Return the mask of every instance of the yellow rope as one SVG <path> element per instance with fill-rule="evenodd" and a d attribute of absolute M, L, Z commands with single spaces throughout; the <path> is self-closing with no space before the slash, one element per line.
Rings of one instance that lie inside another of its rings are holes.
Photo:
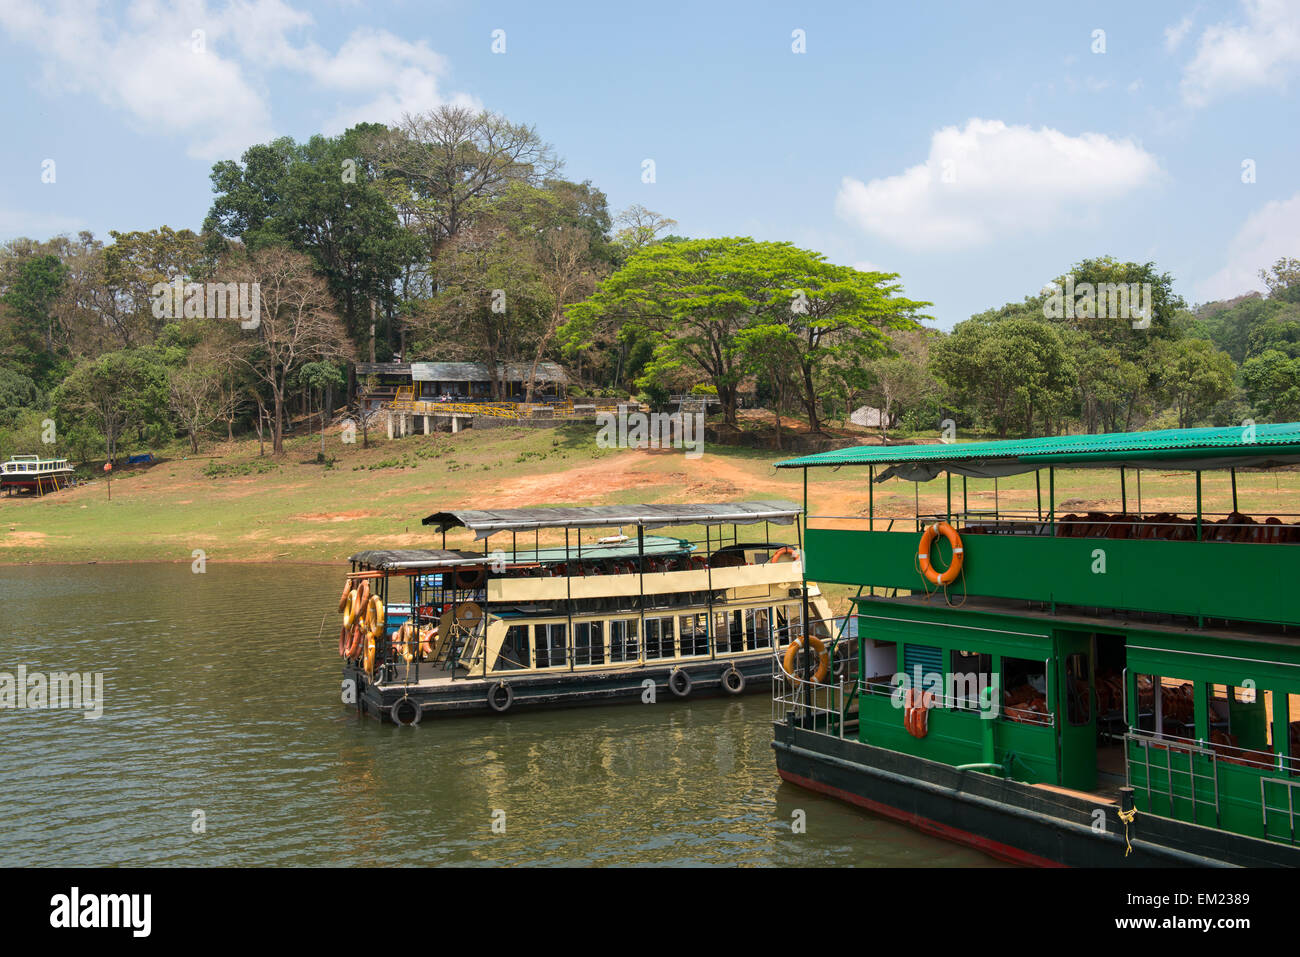
<path fill-rule="evenodd" d="M 1126 858 L 1131 853 L 1132 849 L 1131 843 L 1129 839 L 1129 824 L 1133 823 L 1137 812 L 1135 807 L 1127 811 L 1118 808 L 1117 813 L 1119 817 L 1125 824 Z"/>

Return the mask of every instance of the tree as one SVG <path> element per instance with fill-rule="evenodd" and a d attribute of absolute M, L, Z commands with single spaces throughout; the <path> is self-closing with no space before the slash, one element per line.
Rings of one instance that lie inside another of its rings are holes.
<path fill-rule="evenodd" d="M 1262 420 L 1277 422 L 1295 421 L 1300 415 L 1300 358 L 1290 357 L 1281 351 L 1270 349 L 1247 360 L 1241 367 L 1240 374 L 1246 397 L 1255 415 Z"/>
<path fill-rule="evenodd" d="M 1235 368 L 1230 357 L 1206 340 L 1187 339 L 1160 344 L 1157 353 L 1160 370 L 1160 390 L 1165 399 L 1176 410 L 1179 429 L 1189 427 L 1204 416 L 1215 404 L 1231 395 L 1235 385 L 1234 378 Z"/>
<path fill-rule="evenodd" d="M 23 411 L 36 408 L 43 400 L 42 392 L 32 379 L 14 369 L 0 365 L 0 425 L 7 426 L 12 425 Z"/>
<path fill-rule="evenodd" d="M 325 397 L 328 392 L 345 384 L 345 379 L 336 365 L 328 362 L 312 362 L 304 365 L 298 374 L 301 384 L 318 394 L 321 425 L 321 447 L 320 454 L 323 461 L 325 453 L 325 431 L 328 421 Z"/>
<path fill-rule="evenodd" d="M 891 336 L 894 353 L 876 358 L 866 363 L 864 395 L 880 413 L 880 427 L 882 444 L 887 444 L 889 427 L 899 407 L 909 408 L 938 395 L 942 388 L 928 370 L 928 337 L 924 332 L 914 331 L 910 332 L 900 331 Z"/>
<path fill-rule="evenodd" d="M 512 183 L 521 182 L 538 185 L 555 174 L 563 165 L 532 126 L 512 123 L 501 115 L 448 104 L 420 114 L 404 114 L 396 128 L 370 141 L 370 155 L 417 222 L 432 258 L 436 258 L 443 243 L 457 235 Z"/>
<path fill-rule="evenodd" d="M 204 229 L 239 239 L 251 249 L 285 244 L 311 257 L 327 279 L 351 335 L 357 340 L 368 330 L 371 299 L 384 303 L 392 346 L 393 319 L 397 314 L 393 284 L 410 269 L 420 256 L 418 239 L 402 227 L 385 183 L 369 152 L 374 141 L 388 133 L 381 124 L 361 124 L 336 137 L 315 136 L 300 144 L 287 137 L 246 149 L 240 162 L 224 161 L 214 165 L 211 178 L 216 195 Z"/>
<path fill-rule="evenodd" d="M 810 431 L 820 431 L 819 392 L 815 371 L 833 363 L 858 364 L 883 355 L 888 351 L 888 330 L 917 330 L 921 310 L 930 303 L 907 300 L 899 296 L 898 274 L 860 271 L 826 262 L 822 254 L 797 248 L 788 243 L 762 244 L 770 272 L 769 316 L 788 325 L 795 332 L 799 344 L 796 361 Z"/>
<path fill-rule="evenodd" d="M 611 320 L 654 336 L 654 353 L 638 383 L 644 385 L 687 366 L 707 376 L 716 388 L 726 425 L 736 426 L 736 387 L 745 369 L 744 349 L 736 334 L 750 325 L 778 322 L 787 326 L 798 341 L 796 364 L 812 429 L 818 429 L 818 393 L 812 370 L 835 354 L 849 351 L 866 356 L 883 351 L 884 328 L 915 328 L 914 310 L 925 304 L 895 298 L 890 274 L 863 273 L 825 263 L 821 256 L 786 243 L 759 243 L 747 237 L 668 241 L 644 247 L 600 285 L 594 296 L 572 308 L 565 337 L 570 343 L 589 339 L 591 329 Z"/>
<path fill-rule="evenodd" d="M 932 368 L 954 397 L 1002 439 L 1013 429 L 1030 436 L 1039 420 L 1047 433 L 1064 413 L 1071 396 L 1075 370 L 1061 331 L 1043 321 L 1021 317 L 997 320 L 976 317 L 955 326 L 951 335 L 935 345 L 932 354 Z"/>
<path fill-rule="evenodd" d="M 766 378 L 772 391 L 776 433 L 776 448 L 781 449 L 782 410 L 788 395 L 796 386 L 795 372 L 799 351 L 798 337 L 789 327 L 779 323 L 766 323 L 744 329 L 737 333 L 738 343 L 745 357 L 744 368 L 748 371 Z"/>
<path fill-rule="evenodd" d="M 57 255 L 46 253 L 9 263 L 4 276 L 3 304 L 16 320 L 12 337 L 15 349 L 10 353 L 14 359 L 36 372 L 38 379 L 46 379 L 57 362 L 56 340 L 61 332 L 55 304 L 63 290 L 68 271 Z"/>
<path fill-rule="evenodd" d="M 614 224 L 617 228 L 614 237 L 614 242 L 621 250 L 624 258 L 635 253 L 641 249 L 658 241 L 660 233 L 669 232 L 678 225 L 677 221 L 650 210 L 639 204 L 634 204 L 615 216 Z"/>
<path fill-rule="evenodd" d="M 169 408 L 189 437 L 192 452 L 199 453 L 199 433 L 217 421 L 221 414 L 221 394 L 220 383 L 212 368 L 191 360 L 182 365 L 167 370 L 168 400 Z"/>
<path fill-rule="evenodd" d="M 1259 270 L 1259 276 L 1269 290 L 1269 298 L 1292 303 L 1300 303 L 1300 259 L 1280 257 L 1269 270 Z"/>
<path fill-rule="evenodd" d="M 116 457 L 121 439 L 129 429 L 142 430 L 146 426 L 164 422 L 168 393 L 166 368 L 156 352 L 148 348 L 120 350 L 81 362 L 55 391 L 53 399 L 61 431 L 82 421 L 88 422 L 102 435 L 109 460 Z"/>
<path fill-rule="evenodd" d="M 340 361 L 352 358 L 354 351 L 341 321 L 333 310 L 334 304 L 324 280 L 314 273 L 310 261 L 302 254 L 280 247 L 269 247 L 250 252 L 240 269 L 245 281 L 258 282 L 260 291 L 260 313 L 258 329 L 248 334 L 237 354 L 258 382 L 266 386 L 271 395 L 272 452 L 283 454 L 284 406 L 288 388 L 305 364 L 315 361 Z"/>

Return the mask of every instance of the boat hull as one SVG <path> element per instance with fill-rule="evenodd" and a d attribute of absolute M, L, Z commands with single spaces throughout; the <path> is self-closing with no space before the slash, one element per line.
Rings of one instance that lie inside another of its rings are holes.
<path fill-rule="evenodd" d="M 1029 785 L 819 733 L 779 721 L 774 727 L 773 745 L 779 774 L 786 782 L 843 800 L 932 834 L 973 847 L 999 859 L 1028 866 L 1077 867 L 1300 866 L 1300 848 L 1139 812 L 1128 831 L 1132 850 L 1126 854 L 1125 824 L 1118 816 L 1119 805 L 1081 793 Z"/>
<path fill-rule="evenodd" d="M 733 695 L 722 685 L 722 675 L 733 666 L 745 677 L 744 688 L 737 695 L 770 692 L 772 660 L 770 650 L 752 656 L 692 662 L 678 660 L 662 665 L 649 664 L 637 668 L 520 674 L 507 672 L 434 684 L 404 686 L 400 680 L 401 666 L 396 667 L 398 680 L 377 684 L 352 662 L 344 666 L 344 680 L 355 683 L 357 708 L 364 714 L 387 723 L 412 723 L 394 720 L 393 707 L 405 699 L 419 709 L 419 722 L 448 715 L 511 714 L 522 711 L 620 703 L 646 703 L 650 693 L 646 682 L 653 682 L 655 703 Z M 502 680 L 511 688 L 512 700 L 506 712 L 496 712 L 488 703 L 488 690 Z M 676 669 L 685 672 L 691 679 L 690 693 L 682 697 L 673 694 L 668 679 Z M 399 717 L 412 715 L 411 705 L 404 705 Z"/>

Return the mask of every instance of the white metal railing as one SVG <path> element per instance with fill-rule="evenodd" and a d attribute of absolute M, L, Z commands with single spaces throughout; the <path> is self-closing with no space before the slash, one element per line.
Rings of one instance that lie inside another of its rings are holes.
<path fill-rule="evenodd" d="M 1220 814 L 1217 752 L 1196 740 L 1130 729 L 1124 736 L 1126 742 L 1132 741 L 1142 748 L 1145 776 L 1141 789 L 1147 792 L 1148 810 L 1153 812 L 1154 798 L 1160 794 L 1167 798 L 1170 818 L 1175 815 L 1175 799 L 1191 801 L 1193 822 L 1197 820 L 1196 810 L 1198 805 L 1197 780 L 1209 781 L 1213 788 L 1213 803 L 1216 827 L 1219 823 Z M 1154 749 L 1166 751 L 1166 758 L 1163 769 L 1156 766 L 1155 771 L 1165 771 L 1165 786 L 1159 789 L 1154 780 L 1150 753 Z M 1137 788 L 1132 776 L 1133 764 L 1128 746 L 1125 746 L 1125 779 L 1127 785 Z M 1175 775 L 1187 779 L 1187 795 L 1176 794 Z M 1210 772 L 1196 772 L 1195 756 L 1203 757 L 1210 765 Z M 1177 753 L 1187 757 L 1187 768 L 1174 768 L 1174 757 Z"/>
<path fill-rule="evenodd" d="M 784 722 L 789 715 L 794 715 L 797 725 L 844 739 L 846 709 L 856 685 L 853 679 L 837 682 L 817 682 L 811 678 L 801 679 L 785 670 L 783 658 L 786 648 L 774 648 L 772 659 L 773 670 L 772 717 L 774 722 Z M 834 667 L 828 669 L 828 677 L 834 679 Z"/>
<path fill-rule="evenodd" d="M 1294 845 L 1296 841 L 1296 791 L 1300 784 L 1300 780 L 1291 780 L 1272 778 L 1261 775 L 1260 782 L 1262 818 L 1264 834 L 1268 838 L 1268 817 L 1269 807 L 1267 789 L 1269 785 L 1285 788 L 1287 797 L 1287 805 L 1286 816 L 1289 829 L 1289 842 Z M 1276 813 L 1281 813 L 1280 808 Z"/>

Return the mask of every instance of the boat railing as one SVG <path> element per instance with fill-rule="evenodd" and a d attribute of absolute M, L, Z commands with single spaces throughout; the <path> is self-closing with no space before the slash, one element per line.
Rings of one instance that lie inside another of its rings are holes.
<path fill-rule="evenodd" d="M 1261 776 L 1260 781 L 1261 810 L 1264 834 L 1271 837 L 1268 830 L 1269 822 L 1269 787 L 1281 788 L 1285 790 L 1287 806 L 1285 813 L 1288 827 L 1288 839 L 1293 846 L 1296 842 L 1296 791 L 1300 786 L 1300 780 L 1279 779 L 1265 776 Z M 1274 808 L 1275 814 L 1282 814 L 1281 809 Z"/>
<path fill-rule="evenodd" d="M 1197 740 L 1130 729 L 1124 736 L 1126 742 L 1136 743 L 1141 749 L 1144 777 L 1142 783 L 1135 783 L 1133 773 L 1135 763 L 1129 747 L 1125 746 L 1125 780 L 1127 785 L 1147 792 L 1147 809 L 1153 812 L 1156 798 L 1161 795 L 1167 800 L 1169 816 L 1175 817 L 1175 800 L 1191 801 L 1192 819 L 1196 820 L 1198 803 L 1213 807 L 1216 828 L 1220 822 L 1218 767 L 1218 752 Z M 1211 783 L 1213 802 L 1206 802 L 1198 796 L 1198 781 Z M 1152 764 L 1151 755 L 1152 750 L 1163 750 L 1167 755 L 1163 768 Z M 1204 758 L 1210 770 L 1197 771 L 1196 757 Z M 1175 767 L 1175 754 L 1186 757 L 1186 767 Z M 1160 786 L 1153 776 L 1164 770 L 1164 786 Z M 1186 794 L 1181 793 L 1175 782 L 1183 782 L 1185 778 Z"/>
<path fill-rule="evenodd" d="M 963 534 L 1174 541 L 1194 541 L 1198 539 L 1198 524 L 1195 510 L 1178 512 L 1146 510 L 1114 513 L 1092 512 L 1079 513 L 1061 510 L 966 509 L 943 513 L 921 514 L 904 519 L 881 516 L 809 515 L 808 522 L 848 523 L 874 531 L 893 531 L 895 522 L 906 522 L 916 534 L 925 526 L 937 522 L 947 522 Z M 1240 512 L 1202 511 L 1199 524 L 1199 540 L 1213 542 L 1258 543 L 1300 543 L 1300 513 L 1271 512 L 1257 517 Z"/>
<path fill-rule="evenodd" d="M 772 656 L 773 678 L 773 705 L 772 718 L 774 722 L 793 721 L 797 726 L 844 739 L 847 708 L 857 694 L 857 683 L 855 679 L 835 680 L 833 668 L 828 671 L 829 681 L 817 682 L 811 678 L 801 679 L 785 670 L 784 663 L 785 647 L 775 647 Z"/>

